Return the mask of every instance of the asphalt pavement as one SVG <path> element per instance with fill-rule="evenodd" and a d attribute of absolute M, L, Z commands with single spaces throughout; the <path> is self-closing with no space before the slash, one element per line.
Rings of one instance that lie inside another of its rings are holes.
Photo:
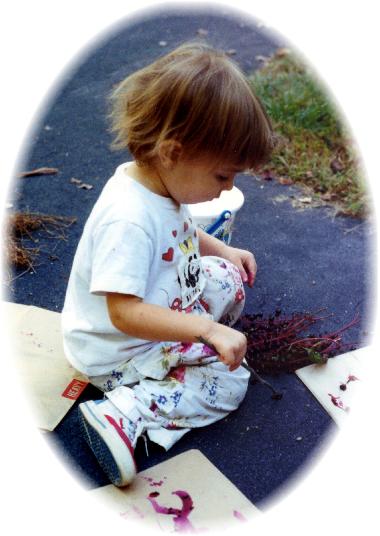
<path fill-rule="evenodd" d="M 172 11 L 159 11 L 129 20 L 101 36 L 95 45 L 77 57 L 72 68 L 64 72 L 34 126 L 31 140 L 20 163 L 20 171 L 42 167 L 56 167 L 59 173 L 14 180 L 10 188 L 9 199 L 17 210 L 78 218 L 65 232 L 67 240 L 40 237 L 40 255 L 34 269 L 21 275 L 21 269 L 6 290 L 8 300 L 58 311 L 62 310 L 72 259 L 86 219 L 103 186 L 119 163 L 131 159 L 129 155 L 111 151 L 106 114 L 106 97 L 114 85 L 129 73 L 149 63 L 159 55 L 187 40 L 203 36 L 209 43 L 230 53 L 247 74 L 260 66 L 260 57 L 269 55 L 286 44 L 280 36 L 271 34 L 246 15 L 238 12 L 210 10 Z M 285 313 L 315 311 L 323 308 L 332 315 L 323 324 L 323 330 L 337 329 L 360 314 L 360 323 L 347 333 L 346 340 L 356 346 L 366 345 L 373 279 L 372 230 L 368 222 L 335 215 L 330 207 L 294 207 L 294 201 L 303 195 L 299 188 L 242 175 L 237 178 L 237 185 L 245 194 L 245 203 L 239 214 L 233 234 L 232 245 L 253 250 L 259 270 L 254 288 L 247 291 L 246 313 L 273 313 L 277 307 Z M 322 452 L 336 428 L 328 415 L 295 375 L 285 374 L 269 379 L 284 395 L 281 401 L 272 400 L 267 390 L 261 385 L 252 385 L 240 409 L 214 425 L 188 433 L 168 453 L 151 443 L 148 458 L 143 445 L 137 445 L 136 458 L 141 470 L 191 448 L 199 448 L 253 503 L 263 507 L 291 482 Z M 109 483 L 78 432 L 77 403 L 48 439 L 88 489 Z M 89 386 L 79 401 L 101 396 L 95 388 Z M 89 189 L 79 188 L 73 178 L 93 187 Z"/>

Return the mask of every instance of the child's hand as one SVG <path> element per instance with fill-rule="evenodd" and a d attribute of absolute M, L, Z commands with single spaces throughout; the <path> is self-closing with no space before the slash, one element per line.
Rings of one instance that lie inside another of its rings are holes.
<path fill-rule="evenodd" d="M 228 246 L 223 253 L 223 257 L 227 260 L 233 263 L 238 268 L 243 282 L 248 284 L 251 288 L 253 286 L 255 279 L 257 270 L 257 266 L 254 255 L 249 251 Z"/>
<path fill-rule="evenodd" d="M 212 327 L 207 336 L 203 341 L 206 344 L 208 344 L 216 350 L 219 355 L 219 359 L 228 366 L 230 371 L 233 371 L 239 367 L 246 353 L 247 347 L 247 340 L 244 334 L 232 328 L 215 322 Z"/>

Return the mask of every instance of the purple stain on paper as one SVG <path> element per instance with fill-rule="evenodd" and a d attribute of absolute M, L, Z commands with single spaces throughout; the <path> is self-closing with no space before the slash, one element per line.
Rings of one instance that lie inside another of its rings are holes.
<path fill-rule="evenodd" d="M 156 491 L 149 494 L 147 498 L 154 508 L 155 512 L 166 515 L 172 515 L 175 528 L 178 532 L 195 532 L 195 530 L 188 518 L 194 508 L 192 499 L 186 491 L 178 490 L 171 493 L 178 496 L 182 502 L 182 509 L 177 508 L 162 506 L 155 499 L 159 496 L 159 492 Z"/>
<path fill-rule="evenodd" d="M 359 377 L 358 379 L 357 377 L 353 375 L 349 375 L 346 383 L 347 385 L 350 382 L 355 381 L 359 381 Z"/>
<path fill-rule="evenodd" d="M 236 510 L 234 510 L 233 513 L 234 517 L 240 521 L 243 522 L 247 522 L 247 520 L 245 516 L 240 512 Z"/>
<path fill-rule="evenodd" d="M 143 477 L 143 479 L 150 483 L 148 484 L 152 487 L 160 487 L 164 482 L 164 480 L 156 481 L 151 477 Z M 165 476 L 164 478 L 166 478 Z"/>
<path fill-rule="evenodd" d="M 127 512 L 129 511 L 123 512 L 121 512 L 120 515 L 122 518 L 127 519 L 135 517 L 142 519 L 145 517 L 143 513 L 139 510 L 137 506 L 133 505 L 132 508 L 132 512 Z"/>
<path fill-rule="evenodd" d="M 342 401 L 339 396 L 335 396 L 329 393 L 328 392 L 328 396 L 330 396 L 331 401 L 333 405 L 347 412 L 349 411 L 349 407 L 344 405 L 344 404 Z"/>
<path fill-rule="evenodd" d="M 349 375 L 347 381 L 344 383 L 340 384 L 340 388 L 343 392 L 344 391 L 346 390 L 349 383 L 355 381 L 360 381 L 358 380 L 360 379 L 353 375 Z"/>

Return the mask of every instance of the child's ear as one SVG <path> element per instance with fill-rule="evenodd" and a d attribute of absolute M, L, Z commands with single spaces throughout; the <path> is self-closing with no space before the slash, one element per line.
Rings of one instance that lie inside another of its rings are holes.
<path fill-rule="evenodd" d="M 158 155 L 160 159 L 162 166 L 167 169 L 171 169 L 178 161 L 182 154 L 183 150 L 181 143 L 175 140 L 166 140 L 161 142 L 158 149 Z"/>

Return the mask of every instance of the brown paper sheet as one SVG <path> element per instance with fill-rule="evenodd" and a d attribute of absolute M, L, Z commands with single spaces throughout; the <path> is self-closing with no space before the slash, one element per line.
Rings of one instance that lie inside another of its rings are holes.
<path fill-rule="evenodd" d="M 110 485 L 90 491 L 94 498 L 101 500 L 128 522 L 141 524 L 140 528 L 152 529 L 169 532 L 185 531 L 194 532 L 230 528 L 237 529 L 252 520 L 253 517 L 259 515 L 260 511 L 198 450 L 193 449 L 172 458 L 151 468 L 139 473 L 131 485 L 122 489 Z"/>
<path fill-rule="evenodd" d="M 363 386 L 363 380 L 365 383 L 365 366 L 368 361 L 373 355 L 373 351 L 369 346 L 328 359 L 327 364 L 321 365 L 310 365 L 297 370 L 296 374 L 308 388 L 334 420 L 338 426 L 341 426 L 346 420 L 349 415 L 351 407 L 354 405 L 356 396 L 360 396 L 360 390 Z"/>
<path fill-rule="evenodd" d="M 71 366 L 64 355 L 59 313 L 32 306 L 3 302 L 2 306 L 10 336 L 11 347 L 16 369 L 19 373 L 27 394 L 33 407 L 38 427 L 44 430 L 52 431 L 67 413 L 88 383 L 88 379 Z"/>

